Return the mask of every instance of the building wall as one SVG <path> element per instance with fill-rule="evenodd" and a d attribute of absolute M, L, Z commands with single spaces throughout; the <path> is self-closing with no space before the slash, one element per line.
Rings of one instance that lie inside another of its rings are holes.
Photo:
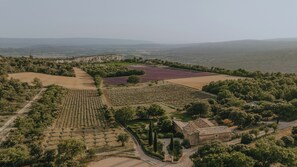
<path fill-rule="evenodd" d="M 222 141 L 227 141 L 231 140 L 231 133 L 221 133 L 217 134 L 205 135 L 200 135 L 199 138 L 200 143 L 206 142 L 209 141 L 217 140 Z"/>
<path fill-rule="evenodd" d="M 206 143 L 204 142 L 212 141 L 216 140 L 223 141 L 223 142 L 231 140 L 231 133 L 222 133 L 218 134 L 204 135 L 200 135 L 200 137 L 198 133 L 190 135 L 189 135 L 185 133 L 184 134 L 184 138 L 189 140 L 190 144 L 193 145 L 197 145 L 201 143 Z"/>
<path fill-rule="evenodd" d="M 198 134 L 187 135 L 189 134 L 184 134 L 184 139 L 190 140 L 189 141 L 191 146 L 192 145 L 197 145 L 199 142 L 199 134 L 197 133 Z"/>

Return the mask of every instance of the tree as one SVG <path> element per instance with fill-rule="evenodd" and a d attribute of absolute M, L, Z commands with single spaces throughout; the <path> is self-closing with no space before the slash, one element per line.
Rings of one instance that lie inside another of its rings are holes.
<path fill-rule="evenodd" d="M 234 152 L 230 154 L 226 157 L 227 158 L 223 160 L 224 162 L 224 166 L 231 167 L 238 167 L 236 166 L 241 167 L 253 167 L 255 163 L 255 161 L 251 158 L 240 152 Z"/>
<path fill-rule="evenodd" d="M 267 135 L 269 131 L 269 128 L 265 127 L 264 129 L 265 135 Z"/>
<path fill-rule="evenodd" d="M 157 137 L 158 139 L 157 135 L 157 131 L 155 129 L 154 134 L 154 145 L 153 146 L 154 152 L 157 152 L 158 150 L 158 141 Z"/>
<path fill-rule="evenodd" d="M 115 116 L 116 119 L 120 122 L 125 125 L 127 122 L 133 119 L 134 119 L 134 118 L 136 114 L 134 109 L 130 107 L 124 107 L 116 111 Z"/>
<path fill-rule="evenodd" d="M 149 117 L 159 117 L 164 115 L 165 114 L 165 110 L 160 106 L 156 104 L 152 104 L 152 106 L 151 104 L 147 110 Z"/>
<path fill-rule="evenodd" d="M 296 126 L 292 128 L 292 135 L 296 135 L 297 133 L 297 126 Z"/>
<path fill-rule="evenodd" d="M 188 106 L 186 106 L 186 110 L 189 115 L 196 115 L 204 117 L 207 116 L 210 110 L 210 106 L 208 102 L 200 101 L 198 102 L 192 103 Z"/>
<path fill-rule="evenodd" d="M 67 161 L 69 160 L 73 160 L 80 156 L 84 153 L 86 148 L 84 143 L 82 141 L 71 139 L 67 140 L 63 140 L 58 146 L 57 162 L 55 163 L 59 164 L 63 164 Z"/>
<path fill-rule="evenodd" d="M 251 157 L 247 156 L 243 153 L 241 152 L 249 152 L 247 149 L 249 148 L 245 145 L 235 145 L 233 149 L 231 151 L 231 148 L 227 146 L 220 142 L 213 142 L 207 144 L 200 149 L 194 154 L 191 157 L 195 167 L 205 166 L 218 167 L 231 167 L 235 166 L 246 167 L 253 167 L 255 163 L 255 162 Z"/>
<path fill-rule="evenodd" d="M 213 141 L 213 142 L 208 143 L 204 145 L 196 152 L 189 158 L 194 159 L 201 157 L 204 157 L 210 154 L 218 154 L 223 153 L 228 151 L 228 147 L 224 144 L 221 142 L 217 141 Z"/>
<path fill-rule="evenodd" d="M 285 144 L 286 147 L 289 147 L 294 145 L 294 141 L 295 142 L 293 137 L 289 136 L 283 136 L 281 139 Z"/>
<path fill-rule="evenodd" d="M 129 76 L 127 80 L 128 83 L 132 83 L 135 84 L 140 82 L 140 78 L 134 75 L 130 76 Z"/>
<path fill-rule="evenodd" d="M 254 138 L 251 134 L 245 133 L 243 135 L 242 133 L 241 142 L 243 144 L 247 144 L 251 143 L 254 139 Z"/>
<path fill-rule="evenodd" d="M 182 143 L 180 144 L 185 148 L 190 148 L 191 147 L 190 142 L 188 139 L 184 139 Z"/>
<path fill-rule="evenodd" d="M 117 142 L 121 142 L 123 147 L 124 145 L 125 147 L 125 143 L 128 141 L 129 137 L 126 133 L 121 133 L 123 134 L 119 134 L 117 137 Z"/>
<path fill-rule="evenodd" d="M 174 147 L 173 134 L 171 134 L 171 136 L 169 146 L 169 150 L 171 150 L 172 151 Z"/>
<path fill-rule="evenodd" d="M 136 114 L 139 119 L 148 119 L 149 117 L 147 110 L 147 108 L 142 106 L 138 106 L 136 109 Z"/>
<path fill-rule="evenodd" d="M 182 147 L 179 141 L 178 140 L 174 140 L 174 146 L 172 152 L 172 154 L 175 160 L 178 160 L 182 155 Z"/>
<path fill-rule="evenodd" d="M 271 127 L 272 129 L 273 127 L 274 133 L 275 133 L 278 127 L 277 123 L 274 123 L 270 125 Z"/>
<path fill-rule="evenodd" d="M 96 153 L 96 149 L 95 148 L 91 148 L 87 150 L 87 154 L 88 158 L 91 158 L 95 157 Z"/>
<path fill-rule="evenodd" d="M 150 121 L 149 128 L 149 135 L 148 139 L 149 143 L 148 141 L 150 147 L 153 143 L 153 126 L 152 121 Z"/>
<path fill-rule="evenodd" d="M 172 127 L 172 121 L 170 119 L 166 118 L 163 119 L 159 119 L 161 120 L 157 123 L 160 125 L 160 130 L 163 132 L 171 132 L 172 130 L 173 125 Z"/>
<path fill-rule="evenodd" d="M 32 83 L 34 86 L 34 87 L 38 88 L 42 88 L 43 86 L 43 85 L 40 79 L 38 78 L 34 78 L 34 81 L 33 79 Z"/>
<path fill-rule="evenodd" d="M 278 146 L 273 138 L 267 138 L 265 139 L 259 139 L 255 144 L 255 148 L 252 148 L 249 154 L 252 158 L 258 161 L 257 167 L 258 166 L 265 166 L 263 167 L 269 166 L 276 163 L 279 163 L 286 166 L 296 166 L 297 157 L 296 157 L 294 152 L 291 149 L 282 147 L 283 146 Z"/>
<path fill-rule="evenodd" d="M 51 164 L 51 163 L 55 162 L 56 158 L 56 150 L 54 149 L 50 149 L 52 150 L 45 150 L 44 154 L 43 155 L 43 159 L 47 164 Z"/>
<path fill-rule="evenodd" d="M 6 149 L 1 149 L 0 152 L 0 166 L 6 167 L 15 166 L 23 166 L 24 164 L 29 158 L 30 157 L 28 149 L 25 145 L 19 145 L 15 147 L 11 147 Z"/>
<path fill-rule="evenodd" d="M 257 138 L 259 134 L 259 130 L 257 129 L 253 129 L 248 133 L 253 134 L 254 134 L 256 138 Z"/>

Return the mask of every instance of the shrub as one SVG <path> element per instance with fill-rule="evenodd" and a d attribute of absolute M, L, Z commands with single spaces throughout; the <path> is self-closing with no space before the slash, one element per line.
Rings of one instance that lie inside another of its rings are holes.
<path fill-rule="evenodd" d="M 128 83 L 132 83 L 135 84 L 140 82 L 140 78 L 136 76 L 132 75 L 133 76 L 129 76 L 127 80 Z"/>
<path fill-rule="evenodd" d="M 178 132 L 174 134 L 174 137 L 177 137 L 183 139 L 184 137 L 183 133 Z"/>
<path fill-rule="evenodd" d="M 294 145 L 294 138 L 290 136 L 283 136 L 281 139 L 284 143 L 286 147 L 289 147 Z"/>
<path fill-rule="evenodd" d="M 296 126 L 292 128 L 292 134 L 295 135 L 297 134 L 297 127 Z"/>
<path fill-rule="evenodd" d="M 242 135 L 241 142 L 243 144 L 247 144 L 251 143 L 254 139 L 253 135 L 251 134 L 246 133 Z"/>
<path fill-rule="evenodd" d="M 190 143 L 188 139 L 184 139 L 182 143 L 181 144 L 184 148 L 188 148 L 187 149 L 191 147 Z"/>

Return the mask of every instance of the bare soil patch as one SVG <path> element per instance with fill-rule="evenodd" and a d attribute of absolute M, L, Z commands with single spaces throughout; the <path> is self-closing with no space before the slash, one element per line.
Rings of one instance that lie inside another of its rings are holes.
<path fill-rule="evenodd" d="M 232 80 L 243 79 L 243 77 L 238 77 L 226 75 L 212 75 L 208 76 L 204 76 L 196 77 L 184 78 L 174 79 L 166 80 L 169 82 L 186 86 L 197 89 L 202 90 L 202 87 L 209 84 L 211 82 L 221 81 L 228 80 Z"/>
<path fill-rule="evenodd" d="M 88 167 L 147 167 L 152 166 L 147 163 L 141 160 L 129 158 L 117 157 L 112 157 L 110 158 L 104 159 L 100 161 L 88 163 Z"/>
<path fill-rule="evenodd" d="M 35 78 L 39 78 L 42 82 L 44 86 L 46 86 L 54 84 L 62 86 L 66 88 L 72 89 L 89 90 L 96 90 L 96 87 L 95 87 L 93 78 L 85 72 L 78 68 L 74 68 L 75 73 L 76 77 L 72 77 L 58 76 L 45 74 L 30 72 L 25 72 L 19 73 L 9 74 L 9 77 L 21 80 L 22 82 L 26 82 L 31 83 L 34 79 Z"/>

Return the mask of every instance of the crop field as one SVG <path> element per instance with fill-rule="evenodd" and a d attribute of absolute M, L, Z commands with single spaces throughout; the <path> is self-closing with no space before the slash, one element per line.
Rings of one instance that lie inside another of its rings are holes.
<path fill-rule="evenodd" d="M 212 98 L 213 96 L 204 92 L 191 88 L 179 85 L 166 83 L 164 84 L 156 85 L 152 86 L 138 87 L 120 87 L 108 89 L 104 90 L 108 100 L 110 101 L 113 106 L 137 105 L 138 104 L 149 104 L 158 102 L 162 102 L 168 105 L 178 107 L 182 107 L 190 103 L 201 99 Z"/>
<path fill-rule="evenodd" d="M 74 70 L 76 77 L 72 77 L 58 76 L 45 74 L 29 72 L 23 72 L 19 73 L 9 74 L 9 77 L 21 80 L 22 82 L 26 82 L 31 83 L 34 79 L 35 78 L 39 78 L 42 82 L 44 86 L 46 86 L 54 84 L 62 86 L 66 88 L 73 89 L 95 90 L 96 90 L 96 88 L 94 84 L 93 78 L 79 68 L 74 68 Z"/>
<path fill-rule="evenodd" d="M 238 77 L 226 75 L 213 75 L 209 76 L 205 76 L 197 77 L 186 78 L 172 79 L 166 81 L 176 84 L 178 84 L 186 86 L 197 89 L 202 90 L 202 87 L 209 84 L 211 82 L 221 81 L 228 80 L 232 80 L 243 79 L 243 77 Z"/>
<path fill-rule="evenodd" d="M 104 118 L 104 116 L 101 110 L 102 104 L 103 106 L 101 99 L 98 95 L 97 91 L 93 90 L 69 90 L 69 91 L 62 103 L 62 107 L 59 115 L 56 121 L 52 127 L 46 132 L 46 136 L 44 141 L 44 145 L 46 149 L 56 148 L 57 144 L 62 140 L 71 138 L 83 140 L 88 148 L 97 148 L 95 149 L 100 150 L 127 149 L 131 149 L 133 144 L 131 140 L 125 147 L 121 147 L 121 143 L 118 143 L 116 140 L 117 135 L 125 132 L 119 128 L 110 128 L 108 123 Z"/>
<path fill-rule="evenodd" d="M 207 76 L 214 75 L 214 74 L 206 72 L 198 72 L 186 70 L 176 69 L 171 68 L 167 67 L 159 67 L 143 65 L 134 65 L 128 67 L 129 69 L 142 70 L 146 73 L 140 77 L 139 75 L 141 83 L 142 82 L 157 81 L 169 79 L 184 78 L 194 77 Z M 126 84 L 127 82 L 127 77 L 113 77 L 109 78 L 105 78 L 103 82 L 107 85 L 113 85 Z"/>

